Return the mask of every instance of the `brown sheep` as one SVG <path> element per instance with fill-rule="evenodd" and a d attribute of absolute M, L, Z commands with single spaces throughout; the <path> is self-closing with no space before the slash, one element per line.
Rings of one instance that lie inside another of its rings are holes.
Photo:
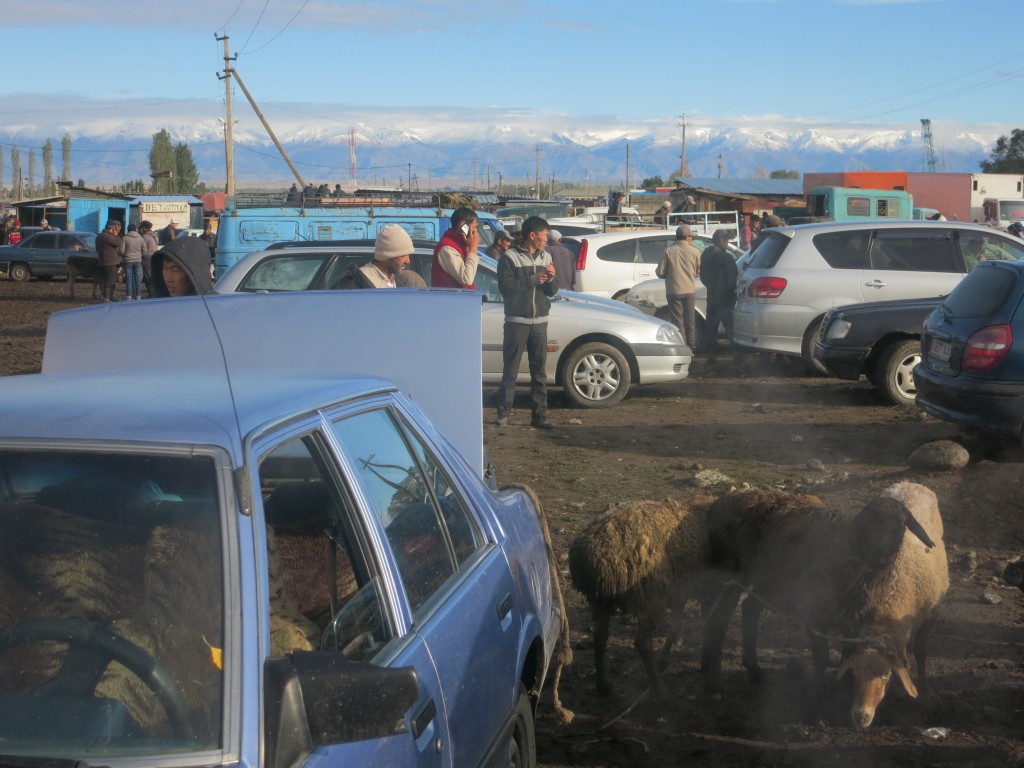
<path fill-rule="evenodd" d="M 883 492 L 882 499 L 894 499 L 909 511 L 927 534 L 934 546 L 927 546 L 922 539 L 905 535 L 899 549 L 887 564 L 865 581 L 858 626 L 854 630 L 859 641 L 847 646 L 838 674 L 841 679 L 847 672 L 853 676 L 854 690 L 851 717 L 856 728 L 867 728 L 872 722 L 893 672 L 910 697 L 917 698 L 918 691 L 909 675 L 908 651 L 913 648 L 919 687 L 926 693 L 927 680 L 925 668 L 928 636 L 937 619 L 939 603 L 949 588 L 947 557 L 942 538 L 943 526 L 935 493 L 920 484 L 904 482 L 892 485 Z"/>
<path fill-rule="evenodd" d="M 761 676 L 756 653 L 758 619 L 766 605 L 800 619 L 808 628 L 813 654 L 815 691 L 820 700 L 830 646 L 825 632 L 833 628 L 855 633 L 870 609 L 870 585 L 890 572 L 906 540 L 905 531 L 908 527 L 925 546 L 934 546 L 929 535 L 901 499 L 889 495 L 873 500 L 854 516 L 828 508 L 818 497 L 768 491 L 752 491 L 727 495 L 716 502 L 709 512 L 710 559 L 716 576 L 710 582 L 702 664 L 709 691 L 717 694 L 720 684 L 721 646 L 728 623 L 744 587 L 752 592 L 743 603 L 743 664 L 755 680 Z"/>
<path fill-rule="evenodd" d="M 672 609 L 672 629 L 661 652 L 664 661 L 676 637 L 681 611 L 688 596 L 698 597 L 698 574 L 702 574 L 707 562 L 706 512 L 713 499 L 701 498 L 684 503 L 670 499 L 659 501 L 640 501 L 613 508 L 591 523 L 572 544 L 569 553 L 570 574 L 574 585 L 586 598 L 593 611 L 595 658 L 598 690 L 603 694 L 612 691 L 607 674 L 606 650 L 611 616 L 617 608 L 632 613 L 638 619 L 634 644 L 657 694 L 667 699 L 667 691 L 653 653 L 653 636 L 668 608 Z"/>

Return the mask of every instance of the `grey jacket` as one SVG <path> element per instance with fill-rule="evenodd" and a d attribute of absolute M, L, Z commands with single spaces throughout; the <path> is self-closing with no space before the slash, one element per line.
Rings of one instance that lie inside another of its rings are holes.
<path fill-rule="evenodd" d="M 143 236 L 136 231 L 131 231 L 126 234 L 124 240 L 124 260 L 126 263 L 137 262 L 141 263 L 145 246 L 145 242 Z"/>

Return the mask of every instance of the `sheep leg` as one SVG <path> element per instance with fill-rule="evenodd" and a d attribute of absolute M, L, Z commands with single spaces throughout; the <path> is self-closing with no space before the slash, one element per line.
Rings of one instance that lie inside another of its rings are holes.
<path fill-rule="evenodd" d="M 829 640 L 811 628 L 807 628 L 811 644 L 813 664 L 813 711 L 816 717 L 821 714 L 824 698 L 825 673 L 829 660 Z"/>
<path fill-rule="evenodd" d="M 701 671 L 705 676 L 705 686 L 709 694 L 718 695 L 721 690 L 721 661 L 724 638 L 730 620 L 739 601 L 742 591 L 738 585 L 727 584 L 720 580 L 717 584 L 710 585 L 701 602 L 702 611 L 705 619 L 703 641 Z"/>
<path fill-rule="evenodd" d="M 929 688 L 926 673 L 927 646 L 929 635 L 937 620 L 933 615 L 925 620 L 919 628 L 914 639 L 913 648 L 917 672 L 919 693 L 924 700 L 928 702 L 929 694 Z"/>
<path fill-rule="evenodd" d="M 668 690 L 664 683 L 659 666 L 655 661 L 653 649 L 653 637 L 658 625 L 658 620 L 663 614 L 663 610 L 656 610 L 650 605 L 643 605 L 639 613 L 634 645 L 648 674 L 652 686 L 656 694 L 662 702 L 668 701 Z"/>
<path fill-rule="evenodd" d="M 607 661 L 606 652 L 609 634 L 611 615 L 612 611 L 606 606 L 596 605 L 592 609 L 593 624 L 594 654 L 598 692 L 604 696 L 613 691 L 607 676 Z"/>
<path fill-rule="evenodd" d="M 741 608 L 742 624 L 742 662 L 751 680 L 755 682 L 761 682 L 762 676 L 757 657 L 757 640 L 759 619 L 764 607 L 760 600 L 749 595 L 744 600 Z"/>

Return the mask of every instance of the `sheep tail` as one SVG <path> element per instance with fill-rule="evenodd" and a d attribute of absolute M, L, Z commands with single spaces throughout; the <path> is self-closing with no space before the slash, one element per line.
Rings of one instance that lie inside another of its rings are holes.
<path fill-rule="evenodd" d="M 559 609 L 560 621 L 559 642 L 555 660 L 555 667 L 552 683 L 552 696 L 554 711 L 557 719 L 563 726 L 571 723 L 575 716 L 573 712 L 563 706 L 559 696 L 560 679 L 564 667 L 572 662 L 573 658 L 567 612 L 563 595 L 562 581 L 547 520 L 540 501 L 533 489 L 525 484 L 511 482 L 504 485 L 501 490 L 515 489 L 524 492 L 530 499 L 536 511 L 542 529 L 548 559 L 550 575 L 555 598 Z"/>

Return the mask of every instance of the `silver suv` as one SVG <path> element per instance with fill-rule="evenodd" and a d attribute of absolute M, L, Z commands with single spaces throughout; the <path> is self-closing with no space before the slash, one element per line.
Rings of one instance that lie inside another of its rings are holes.
<path fill-rule="evenodd" d="M 734 312 L 735 344 L 751 349 L 802 357 L 809 371 L 815 369 L 810 350 L 825 313 L 833 307 L 870 301 L 932 297 L 947 294 L 981 260 L 1016 260 L 1024 254 L 1021 241 L 988 227 L 950 221 L 832 222 L 775 228 L 742 265 L 737 286 L 738 299 Z"/>

